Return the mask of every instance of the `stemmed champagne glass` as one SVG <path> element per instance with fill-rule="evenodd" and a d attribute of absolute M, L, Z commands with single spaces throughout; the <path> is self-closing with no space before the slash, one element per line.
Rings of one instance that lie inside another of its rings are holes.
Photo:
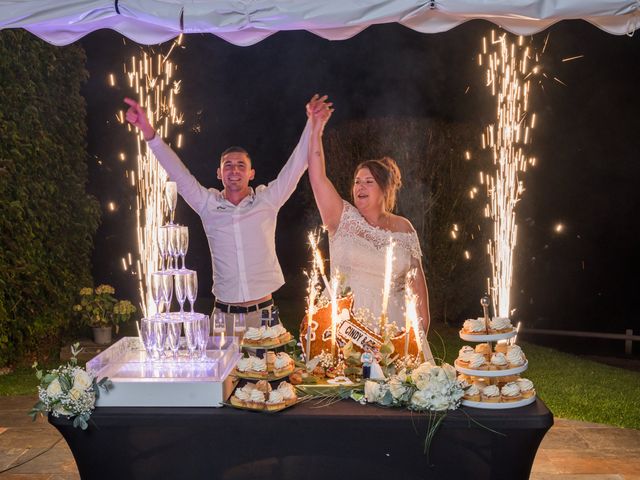
<path fill-rule="evenodd" d="M 172 321 L 167 323 L 167 342 L 169 347 L 172 352 L 173 359 L 177 360 L 178 356 L 178 352 L 180 345 L 180 338 L 182 322 L 178 321 Z"/>
<path fill-rule="evenodd" d="M 176 182 L 168 181 L 165 184 L 165 190 L 164 188 L 165 197 L 170 214 L 170 224 L 173 225 L 174 221 L 174 217 L 177 201 L 177 186 Z"/>
<path fill-rule="evenodd" d="M 187 297 L 190 303 L 191 309 L 191 313 L 194 313 L 194 304 L 197 296 L 198 286 L 198 280 L 196 271 L 190 271 L 185 275 L 186 279 L 186 287 Z"/>
<path fill-rule="evenodd" d="M 174 269 L 178 270 L 178 260 L 179 254 L 180 227 L 176 225 L 168 226 L 168 252 L 171 259 L 171 264 Z"/>
<path fill-rule="evenodd" d="M 154 332 L 155 341 L 154 344 L 154 348 L 156 351 L 158 359 L 164 356 L 164 349 L 167 333 L 167 323 L 160 321 L 152 321 L 152 328 Z"/>
<path fill-rule="evenodd" d="M 149 318 L 143 318 L 141 321 L 141 326 L 140 333 L 143 345 L 145 349 L 148 358 L 153 358 L 155 342 L 155 334 L 153 325 L 153 321 Z"/>
<path fill-rule="evenodd" d="M 246 330 L 246 321 L 244 313 L 239 313 L 237 314 L 233 314 L 233 328 L 234 336 L 238 338 L 238 343 L 240 352 L 242 349 L 242 341 L 244 334 Z"/>
<path fill-rule="evenodd" d="M 180 316 L 182 316 L 184 312 L 183 308 L 186 299 L 187 291 L 186 284 L 187 280 L 187 276 L 181 272 L 176 272 L 174 276 L 175 278 L 175 290 L 176 298 L 180 306 Z"/>
<path fill-rule="evenodd" d="M 152 297 L 156 308 L 156 316 L 158 316 L 160 312 L 160 304 L 163 299 L 163 278 L 165 274 L 161 272 L 156 272 L 151 274 L 150 280 Z"/>
<path fill-rule="evenodd" d="M 198 347 L 199 342 L 200 326 L 198 321 L 197 321 L 192 317 L 187 321 L 186 319 L 184 323 L 184 328 L 186 343 L 190 358 L 194 358 L 194 353 Z"/>
<path fill-rule="evenodd" d="M 165 308 L 167 313 L 170 311 L 173 294 L 173 274 L 166 272 L 162 272 L 162 299 L 165 305 Z"/>
<path fill-rule="evenodd" d="M 198 321 L 200 329 L 199 328 L 198 345 L 200 352 L 201 359 L 206 359 L 206 348 L 208 343 L 210 332 L 210 319 L 208 315 L 202 315 L 202 318 Z"/>
<path fill-rule="evenodd" d="M 168 232 L 167 227 L 163 226 L 158 228 L 157 239 L 158 247 L 161 259 L 161 271 L 168 269 L 167 257 L 168 253 Z"/>
<path fill-rule="evenodd" d="M 226 328 L 226 318 L 224 313 L 220 310 L 216 309 L 213 316 L 213 331 L 214 335 L 219 334 L 220 335 L 219 342 L 219 349 L 221 350 L 223 345 L 224 335 Z"/>
<path fill-rule="evenodd" d="M 188 227 L 184 226 L 180 226 L 178 230 L 178 252 L 182 259 L 182 269 L 185 270 L 185 258 L 188 250 L 189 244 L 189 232 Z"/>

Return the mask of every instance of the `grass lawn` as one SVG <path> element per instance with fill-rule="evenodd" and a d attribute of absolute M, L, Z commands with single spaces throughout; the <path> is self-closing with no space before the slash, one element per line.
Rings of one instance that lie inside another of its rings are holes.
<path fill-rule="evenodd" d="M 640 397 L 640 373 L 609 366 L 549 348 L 519 341 L 530 363 L 529 369 L 522 375 L 534 381 L 538 395 L 557 417 L 607 424 L 622 427 L 640 429 L 640 409 L 637 402 Z M 434 356 L 452 364 L 464 342 L 458 338 L 458 329 L 435 324 L 430 331 L 429 338 Z M 28 367 L 20 367 L 11 373 L 0 376 L 0 395 L 34 395 L 38 383 L 33 370 Z M 303 306 L 300 302 L 289 302 L 279 298 L 278 303 L 285 326 L 293 332 L 297 332 Z"/>

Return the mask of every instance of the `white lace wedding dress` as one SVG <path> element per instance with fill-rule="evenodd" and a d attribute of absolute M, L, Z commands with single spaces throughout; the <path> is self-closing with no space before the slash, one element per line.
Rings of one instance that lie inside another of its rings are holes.
<path fill-rule="evenodd" d="M 338 228 L 329 239 L 331 275 L 338 273 L 342 280 L 342 287 L 350 287 L 354 295 L 354 311 L 358 317 L 367 319 L 368 326 L 375 327 L 381 314 L 385 271 L 386 251 L 391 239 L 394 243 L 392 279 L 387 310 L 388 321 L 394 323 L 401 329 L 405 324 L 405 296 L 406 276 L 412 265 L 412 260 L 420 261 L 422 254 L 416 232 L 392 232 L 370 225 L 352 204 L 344 201 L 343 210 Z M 425 352 L 426 358 L 431 358 L 431 352 Z"/>

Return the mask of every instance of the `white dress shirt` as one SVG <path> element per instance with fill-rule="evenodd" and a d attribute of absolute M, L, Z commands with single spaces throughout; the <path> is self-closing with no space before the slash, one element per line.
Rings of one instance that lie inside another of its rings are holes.
<path fill-rule="evenodd" d="M 209 244 L 213 269 L 213 293 L 218 301 L 229 303 L 241 303 L 259 299 L 274 292 L 284 284 L 284 278 L 276 255 L 275 242 L 275 233 L 278 211 L 294 191 L 299 180 L 307 167 L 308 146 L 311 128 L 308 121 L 298 144 L 276 179 L 266 185 L 260 185 L 236 206 L 224 198 L 221 192 L 214 188 L 207 189 L 198 182 L 171 148 L 157 135 L 147 143 L 172 180 L 177 183 L 178 191 L 185 200 L 200 216 Z"/>

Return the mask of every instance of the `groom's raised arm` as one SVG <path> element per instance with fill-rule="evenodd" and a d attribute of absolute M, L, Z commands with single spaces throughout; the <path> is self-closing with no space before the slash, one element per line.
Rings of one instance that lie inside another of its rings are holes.
<path fill-rule="evenodd" d="M 263 193 L 266 199 L 272 204 L 278 208 L 280 208 L 292 194 L 308 165 L 308 155 L 309 145 L 313 132 L 313 119 L 309 112 L 312 106 L 316 106 L 325 101 L 315 94 L 307 105 L 307 115 L 309 118 L 298 143 L 288 160 L 281 170 L 276 179 L 269 183 Z"/>
<path fill-rule="evenodd" d="M 145 140 L 157 159 L 169 176 L 171 180 L 176 182 L 180 194 L 191 207 L 198 213 L 203 209 L 207 201 L 209 194 L 208 190 L 200 184 L 190 172 L 177 155 L 156 133 L 149 121 L 144 110 L 138 103 L 131 99 L 125 97 L 125 101 L 129 106 L 126 115 L 126 120 L 141 131 Z"/>

